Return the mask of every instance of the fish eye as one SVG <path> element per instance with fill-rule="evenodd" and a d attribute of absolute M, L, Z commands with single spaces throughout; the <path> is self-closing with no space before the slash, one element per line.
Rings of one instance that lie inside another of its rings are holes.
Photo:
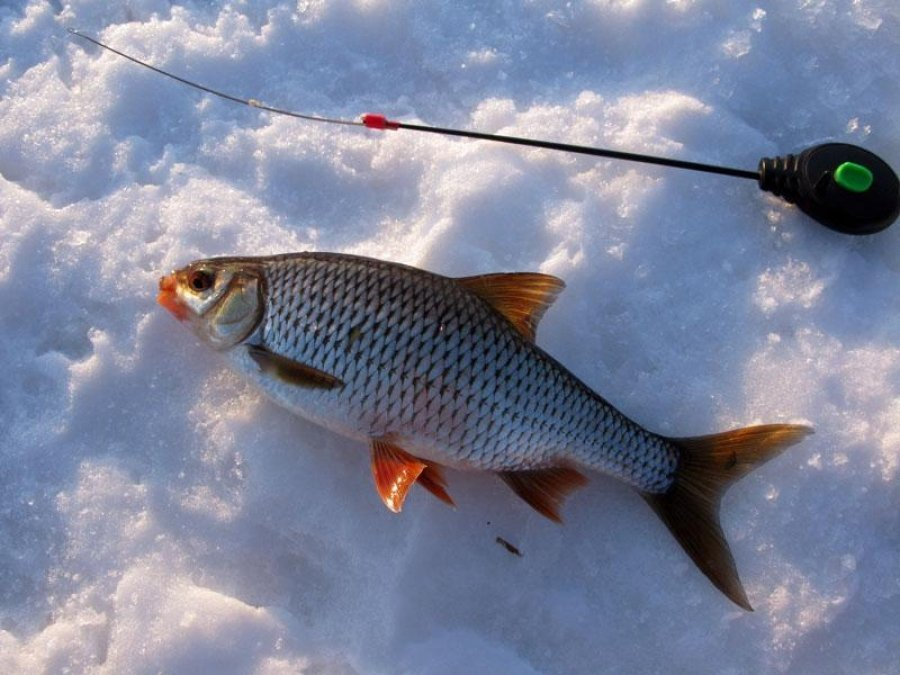
<path fill-rule="evenodd" d="M 188 286 L 195 292 L 200 293 L 210 289 L 214 283 L 214 274 L 207 270 L 193 270 L 187 278 Z"/>

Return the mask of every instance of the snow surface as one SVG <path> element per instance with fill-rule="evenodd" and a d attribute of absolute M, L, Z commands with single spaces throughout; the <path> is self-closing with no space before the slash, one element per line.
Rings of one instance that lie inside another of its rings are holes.
<path fill-rule="evenodd" d="M 759 159 L 831 139 L 862 144 L 900 168 L 900 7 L 895 0 L 683 0 L 501 1 L 330 0 L 210 2 L 37 0 L 0 5 L 0 673 L 289 673 L 900 672 L 900 229 L 857 239 L 827 231 L 746 181 L 407 132 L 379 132 L 298 121 L 231 104 L 193 91 L 67 35 L 74 27 L 189 78 L 276 106 L 348 118 L 373 110 L 406 120 L 653 153 L 753 169 Z M 537 270 L 564 277 L 569 287 L 543 321 L 538 342 L 626 413 L 662 434 L 693 435 L 759 422 L 799 421 L 814 424 L 817 434 L 735 486 L 723 503 L 723 522 L 756 613 L 735 608 L 700 575 L 638 496 L 600 475 L 567 503 L 564 528 L 540 518 L 490 475 L 450 473 L 455 512 L 416 489 L 399 517 L 384 509 L 374 492 L 365 449 L 289 415 L 244 384 L 154 302 L 159 275 L 198 257 L 310 250 L 347 251 L 409 263 L 450 275 Z M 496 542 L 499 536 L 522 550 L 518 558 Z"/>

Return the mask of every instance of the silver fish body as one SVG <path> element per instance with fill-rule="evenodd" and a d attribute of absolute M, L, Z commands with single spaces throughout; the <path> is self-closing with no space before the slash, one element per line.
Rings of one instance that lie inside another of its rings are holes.
<path fill-rule="evenodd" d="M 264 314 L 257 330 L 245 340 L 332 375 L 345 384 L 332 390 L 297 387 L 265 374 L 243 348 L 228 350 L 235 365 L 281 405 L 334 431 L 363 440 L 387 436 L 412 454 L 455 468 L 500 471 L 536 469 L 568 463 L 608 473 L 642 490 L 661 493 L 671 483 L 678 455 L 674 446 L 629 420 L 513 327 L 494 307 L 452 279 L 409 267 L 363 258 L 323 253 L 311 253 L 265 259 L 260 265 L 266 289 Z"/>
<path fill-rule="evenodd" d="M 299 253 L 257 258 L 218 258 L 196 261 L 160 280 L 159 302 L 213 348 L 225 353 L 231 364 L 279 404 L 334 431 L 370 444 L 375 485 L 385 505 L 398 512 L 410 487 L 417 483 L 452 505 L 441 467 L 494 472 L 533 508 L 556 521 L 566 495 L 587 481 L 579 470 L 601 471 L 629 483 L 648 501 L 702 571 L 735 603 L 750 608 L 718 520 L 720 497 L 730 484 L 811 432 L 806 426 L 785 424 L 750 427 L 704 437 L 676 439 L 654 434 L 626 417 L 533 343 L 536 325 L 564 285 L 549 275 L 523 273 L 451 278 L 399 264 L 335 253 Z"/>

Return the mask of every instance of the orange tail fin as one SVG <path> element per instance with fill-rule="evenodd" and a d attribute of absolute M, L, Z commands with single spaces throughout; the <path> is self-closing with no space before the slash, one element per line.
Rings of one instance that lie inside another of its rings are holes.
<path fill-rule="evenodd" d="M 674 482 L 664 494 L 642 493 L 690 557 L 713 584 L 735 603 L 748 611 L 752 610 L 738 575 L 735 563 L 719 523 L 719 507 L 722 496 L 729 486 L 755 468 L 813 432 L 809 426 L 778 424 L 749 427 L 703 437 L 667 439 L 679 448 L 680 456 Z"/>

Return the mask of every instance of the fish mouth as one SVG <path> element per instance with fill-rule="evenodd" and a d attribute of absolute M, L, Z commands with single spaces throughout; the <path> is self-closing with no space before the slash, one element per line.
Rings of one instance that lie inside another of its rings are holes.
<path fill-rule="evenodd" d="M 174 273 L 167 276 L 162 277 L 159 282 L 159 292 L 157 296 L 157 303 L 171 313 L 174 317 L 180 321 L 185 321 L 188 317 L 188 312 L 186 307 L 179 299 L 177 293 L 177 281 Z"/>

